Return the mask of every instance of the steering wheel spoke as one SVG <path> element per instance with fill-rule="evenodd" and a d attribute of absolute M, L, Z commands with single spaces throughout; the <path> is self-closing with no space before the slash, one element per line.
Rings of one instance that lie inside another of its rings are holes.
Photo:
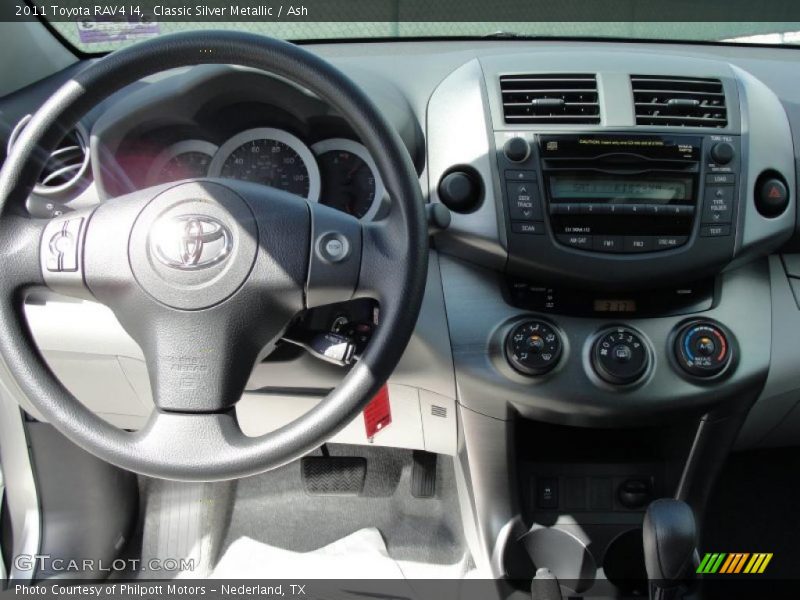
<path fill-rule="evenodd" d="M 352 298 L 358 283 L 362 256 L 362 226 L 355 217 L 318 203 L 308 203 L 311 213 L 311 227 L 308 274 L 306 285 L 306 304 L 309 308 L 348 300 Z"/>

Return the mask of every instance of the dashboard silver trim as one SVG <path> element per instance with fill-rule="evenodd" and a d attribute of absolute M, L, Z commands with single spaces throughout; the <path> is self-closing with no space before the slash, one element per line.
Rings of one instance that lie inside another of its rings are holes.
<path fill-rule="evenodd" d="M 209 177 L 221 177 L 222 167 L 233 151 L 245 144 L 254 140 L 265 139 L 278 141 L 290 147 L 304 161 L 309 177 L 309 190 L 307 199 L 312 202 L 318 202 L 321 188 L 321 179 L 319 169 L 314 155 L 311 150 L 301 139 L 282 129 L 265 127 L 245 130 L 231 137 L 220 146 L 209 167 Z"/>

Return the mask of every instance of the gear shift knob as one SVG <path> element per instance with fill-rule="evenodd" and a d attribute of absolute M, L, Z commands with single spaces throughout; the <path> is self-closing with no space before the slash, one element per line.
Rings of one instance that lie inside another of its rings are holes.
<path fill-rule="evenodd" d="M 696 547 L 696 524 L 692 509 L 683 501 L 665 498 L 654 501 L 649 506 L 644 517 L 643 538 L 646 567 L 648 578 L 655 587 L 664 589 L 675 587 L 689 575 Z"/>

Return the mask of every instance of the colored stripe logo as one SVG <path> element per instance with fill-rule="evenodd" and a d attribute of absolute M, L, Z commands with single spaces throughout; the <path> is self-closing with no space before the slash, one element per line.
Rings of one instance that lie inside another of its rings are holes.
<path fill-rule="evenodd" d="M 706 553 L 697 569 L 696 573 L 701 574 L 760 574 L 765 572 L 767 566 L 773 557 L 773 553 Z"/>

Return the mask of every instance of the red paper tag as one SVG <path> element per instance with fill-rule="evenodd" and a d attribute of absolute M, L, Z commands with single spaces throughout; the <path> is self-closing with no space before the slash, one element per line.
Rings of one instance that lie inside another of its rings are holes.
<path fill-rule="evenodd" d="M 388 388 L 385 384 L 363 410 L 366 433 L 367 438 L 372 438 L 375 434 L 384 429 L 392 422 L 391 411 L 389 397 Z"/>

